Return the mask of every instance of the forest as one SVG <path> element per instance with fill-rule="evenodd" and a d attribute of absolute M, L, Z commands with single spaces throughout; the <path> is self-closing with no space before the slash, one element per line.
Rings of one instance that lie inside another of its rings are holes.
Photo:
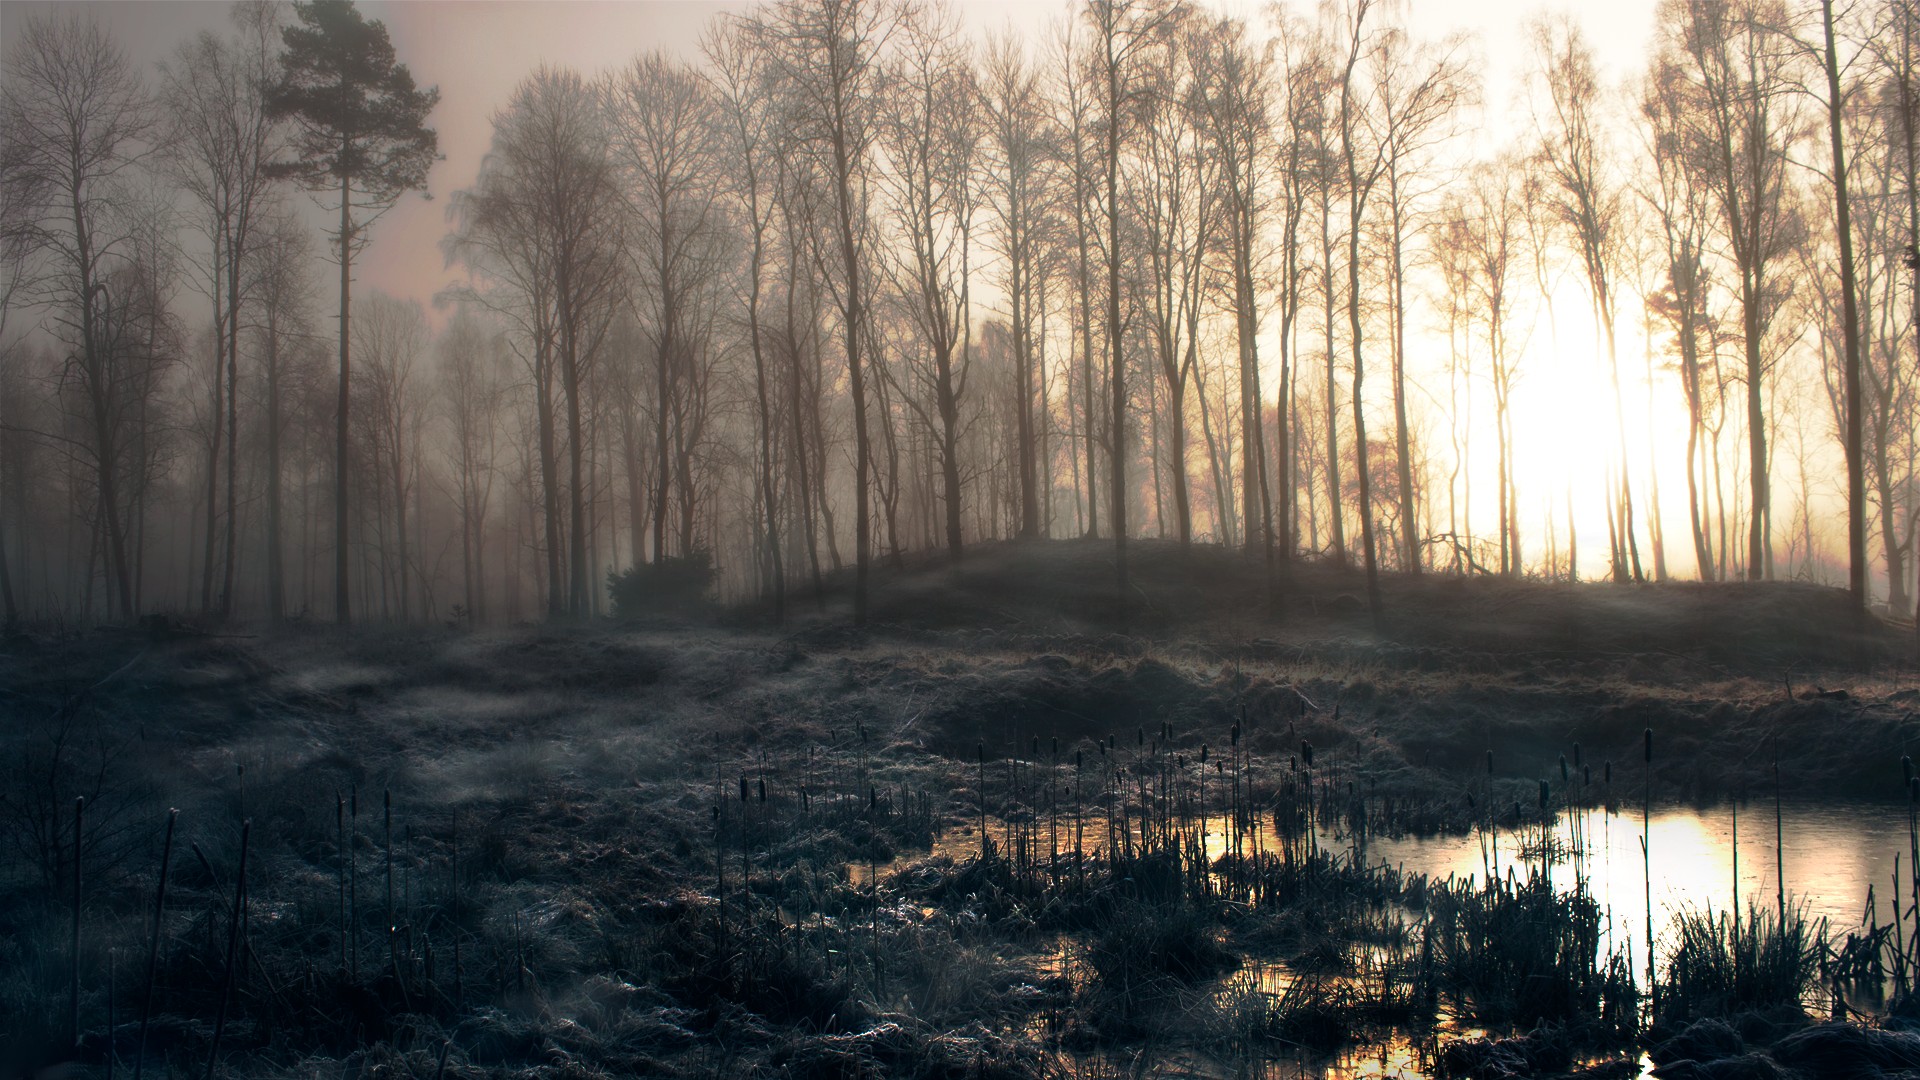
<path fill-rule="evenodd" d="M 0 1077 L 914 1080 L 1863 1080 L 1920 1078 L 1920 487 L 1920 13 L 1913 0 L 1634 0 L 1454 30 L 1477 6 L 1394 2 L 775 0 L 717 5 L 212 3 L 0 4 Z"/>
<path fill-rule="evenodd" d="M 696 56 L 645 51 L 615 71 L 527 71 L 496 111 L 480 174 L 445 192 L 444 256 L 458 280 L 421 298 L 352 288 L 379 217 L 425 190 L 437 98 L 353 7 L 252 5 L 144 72 L 86 10 L 16 19 L 5 85 L 5 316 L 0 332 L 0 591 L 8 619 L 82 624 L 137 616 L 510 623 L 610 613 L 613 576 L 711 581 L 717 597 L 804 601 L 851 567 L 859 610 L 871 565 L 1002 538 L 1089 538 L 1154 537 L 1248 549 L 1279 567 L 1307 558 L 1380 570 L 1625 581 L 1791 579 L 1837 584 L 1901 617 L 1913 608 L 1916 169 L 1912 5 L 1663 4 L 1643 69 L 1616 85 L 1573 17 L 1542 14 L 1528 25 L 1514 125 L 1480 97 L 1473 40 L 1416 38 L 1392 5 L 1355 2 L 1234 19 L 1190 3 L 1064 6 L 1036 37 L 969 27 L 963 9 L 927 4 L 775 5 L 713 17 Z"/>

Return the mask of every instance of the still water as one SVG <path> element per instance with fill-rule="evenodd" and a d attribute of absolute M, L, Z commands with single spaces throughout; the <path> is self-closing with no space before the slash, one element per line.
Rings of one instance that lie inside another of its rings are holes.
<path fill-rule="evenodd" d="M 1902 901 L 1907 901 L 1911 880 L 1909 819 L 1906 806 L 1794 802 L 1781 806 L 1778 835 L 1771 802 L 1709 808 L 1656 805 L 1645 830 L 1649 856 L 1642 860 L 1643 825 L 1638 807 L 1612 814 L 1597 808 L 1561 814 L 1553 830 L 1554 841 L 1567 848 L 1549 869 L 1556 886 L 1571 890 L 1577 872 L 1609 917 L 1611 945 L 1632 945 L 1643 970 L 1649 864 L 1656 953 L 1676 913 L 1687 909 L 1774 906 L 1783 880 L 1789 906 L 1802 907 L 1812 921 L 1826 919 L 1830 933 L 1841 936 L 1861 925 L 1871 889 L 1879 923 L 1892 919 L 1896 865 Z M 1370 839 L 1362 850 L 1369 866 L 1384 863 L 1437 878 L 1482 878 L 1497 861 L 1499 875 L 1537 873 L 1538 854 L 1522 859 L 1522 844 L 1538 842 L 1538 826 L 1526 831 L 1500 830 L 1496 846 L 1477 836 Z M 1328 841 L 1351 847 L 1351 838 Z"/>
<path fill-rule="evenodd" d="M 1709 908 L 1723 912 L 1733 903 L 1773 907 L 1783 884 L 1788 902 L 1837 938 L 1862 927 L 1871 900 L 1874 921 L 1885 923 L 1894 916 L 1896 890 L 1903 904 L 1911 902 L 1911 840 L 1907 805 L 1799 801 L 1784 802 L 1777 821 L 1771 801 L 1712 807 L 1656 805 L 1644 826 L 1638 806 L 1611 812 L 1596 807 L 1562 811 L 1551 826 L 1549 875 L 1558 888 L 1571 890 L 1581 877 L 1606 916 L 1602 949 L 1629 951 L 1637 978 L 1644 983 L 1647 909 L 1651 902 L 1657 964 L 1671 945 L 1671 925 L 1680 912 Z M 1488 872 L 1525 878 L 1539 871 L 1540 825 L 1464 835 L 1358 838 L 1328 829 L 1318 835 L 1323 848 L 1428 877 L 1484 880 Z M 1266 1078 L 1307 1077 L 1323 1080 L 1424 1077 L 1417 1045 L 1395 1037 L 1328 1058 L 1269 1059 L 1254 1075 Z M 978 853 L 978 833 L 968 826 L 938 836 L 931 853 L 962 861 Z M 927 857 L 915 852 L 888 864 L 849 866 L 854 883 L 862 885 Z M 1217 856 L 1229 849 L 1223 821 L 1217 816 L 1208 821 L 1207 850 Z M 1056 830 L 1040 825 L 1040 843 L 1070 846 L 1073 828 L 1063 818 Z M 1105 822 L 1089 819 L 1084 832 L 1090 851 Z M 1281 845 L 1268 820 L 1260 844 L 1272 850 Z M 1006 823 L 995 821 L 988 826 L 998 842 Z M 1651 1062 L 1639 1057 L 1640 1075 L 1651 1076 Z M 1216 1075 L 1203 1065 L 1188 1075 Z"/>

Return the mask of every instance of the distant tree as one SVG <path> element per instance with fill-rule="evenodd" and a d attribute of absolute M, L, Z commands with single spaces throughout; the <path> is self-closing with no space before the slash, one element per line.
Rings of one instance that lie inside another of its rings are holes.
<path fill-rule="evenodd" d="M 1421 569 L 1423 548 L 1419 532 L 1408 403 L 1406 326 L 1408 313 L 1407 246 L 1422 199 L 1430 188 L 1432 149 L 1452 134 L 1457 114 L 1477 92 L 1464 60 L 1461 43 L 1456 37 L 1431 48 L 1398 32 L 1386 35 L 1375 76 L 1381 128 L 1380 151 L 1382 157 L 1391 298 L 1391 373 L 1395 419 L 1395 470 L 1403 546 L 1402 567 L 1415 574 Z"/>
<path fill-rule="evenodd" d="M 366 368 L 359 392 L 365 410 L 361 418 L 369 459 L 367 467 L 376 473 L 373 512 L 378 523 L 382 597 L 391 596 L 400 622 L 411 620 L 415 581 L 413 551 L 418 542 L 410 535 L 409 503 L 418 480 L 417 441 L 423 425 L 428 400 L 417 376 L 418 360 L 426 345 L 425 317 L 420 305 L 375 291 L 366 299 L 366 315 L 354 325 L 355 345 Z M 378 497 L 383 490 L 391 496 L 393 549 L 386 544 L 385 500 Z"/>
<path fill-rule="evenodd" d="M 1108 440 L 1111 474 L 1111 523 L 1115 542 L 1117 602 L 1123 623 L 1129 603 L 1127 556 L 1128 520 L 1126 432 L 1127 396 L 1121 312 L 1123 251 L 1121 242 L 1123 215 L 1120 191 L 1123 163 L 1122 148 L 1141 123 L 1141 108 L 1165 33 L 1183 17 L 1185 9 L 1157 0 L 1089 0 L 1082 13 L 1092 36 L 1084 56 L 1097 141 L 1096 201 L 1105 228 L 1099 239 L 1106 261 L 1106 330 L 1109 353 L 1108 383 L 1111 399 Z"/>
<path fill-rule="evenodd" d="M 264 383 L 263 418 L 266 446 L 266 501 L 265 562 L 268 617 L 277 622 L 285 616 L 285 569 L 283 444 L 288 415 L 286 408 L 289 359 L 310 336 L 312 285 L 307 273 L 312 253 L 310 233 L 289 214 L 268 219 L 257 242 L 252 245 L 243 268 L 258 315 L 253 327 Z"/>
<path fill-rule="evenodd" d="M 316 193 L 337 193 L 339 224 L 333 235 L 340 265 L 339 360 L 335 456 L 335 609 L 338 622 L 349 623 L 350 282 L 353 256 L 363 244 L 364 229 L 407 191 L 425 189 L 427 170 L 437 158 L 437 135 L 424 122 L 438 101 L 438 89 L 419 90 L 406 66 L 397 62 L 384 24 L 366 20 L 350 0 L 295 1 L 294 8 L 300 24 L 284 29 L 280 77 L 267 94 L 267 115 L 293 122 L 292 159 L 274 163 L 271 173 L 294 179 Z"/>
<path fill-rule="evenodd" d="M 1615 493 L 1609 504 L 1612 573 L 1615 581 L 1644 578 L 1637 545 L 1616 337 L 1617 280 L 1623 200 L 1621 187 L 1612 181 L 1598 99 L 1602 90 L 1591 49 L 1575 25 L 1564 19 L 1534 23 L 1532 40 L 1547 88 L 1548 115 L 1544 121 L 1540 158 L 1551 181 L 1547 203 L 1572 242 L 1586 276 L 1594 314 L 1606 347 L 1613 391 L 1617 442 Z"/>
<path fill-rule="evenodd" d="M 206 31 L 182 46 L 163 66 L 162 104 L 169 123 L 161 148 L 170 173 L 195 201 L 209 242 L 208 290 L 213 299 L 216 348 L 224 355 L 224 387 L 216 380 L 216 397 L 225 399 L 225 416 L 217 409 L 208 467 L 207 531 L 203 588 L 211 592 L 217 502 L 213 488 L 218 472 L 218 445 L 224 428 L 226 459 L 226 501 L 222 582 L 217 598 L 202 597 L 221 618 L 231 614 L 238 549 L 238 415 L 239 349 L 245 270 L 270 193 L 269 165 L 277 149 L 275 125 L 268 115 L 265 94 L 278 76 L 275 38 L 279 30 L 278 7 L 262 0 L 251 0 L 234 7 L 235 39 L 223 40 Z"/>
<path fill-rule="evenodd" d="M 609 87 L 607 112 L 610 164 L 616 169 L 632 235 L 626 256 L 635 278 L 631 297 L 653 357 L 656 478 L 653 507 L 653 561 L 664 560 L 670 548 L 685 556 L 693 550 L 700 495 L 696 467 L 710 419 L 711 358 L 703 347 L 704 317 L 715 304 L 721 259 L 720 118 L 708 84 L 693 69 L 662 53 L 649 53 L 623 69 Z"/>
<path fill-rule="evenodd" d="M 981 98 L 957 24 L 950 15 L 923 8 L 904 20 L 893 63 L 887 69 L 888 106 L 878 141 L 890 164 L 888 192 L 893 216 L 910 249 L 898 259 L 897 292 L 916 341 L 904 353 L 915 385 L 902 388 L 901 400 L 935 441 L 940 472 L 946 547 L 955 562 L 962 554 L 961 411 L 972 359 L 969 322 L 971 313 L 969 258 L 982 164 Z M 1022 402 L 1016 403 L 1021 459 L 1021 536 L 1038 536 L 1038 504 L 1034 489 L 1030 354 L 1020 357 Z M 1016 268 L 1009 298 L 1016 312 L 1016 335 L 1028 322 L 1017 317 L 1022 304 L 1031 305 L 1030 287 L 1019 275 L 1031 265 Z M 1015 351 L 1020 354 L 1023 342 L 1016 336 Z"/>
<path fill-rule="evenodd" d="M 872 336 L 867 328 L 872 291 L 867 278 L 873 245 L 870 205 L 874 143 L 879 133 L 879 53 L 894 23 L 889 10 L 873 0 L 786 0 L 756 26 L 772 60 L 785 105 L 782 120 L 791 129 L 793 148 L 802 154 L 822 189 L 824 222 L 813 262 L 821 270 L 839 316 L 844 340 L 855 437 L 855 577 L 853 614 L 856 625 L 866 622 L 872 545 L 871 471 L 872 457 L 867 393 Z"/>
<path fill-rule="evenodd" d="M 987 201 L 994 214 L 998 247 L 1005 262 L 1010 320 L 1017 368 L 1021 537 L 1040 537 L 1050 516 L 1042 507 L 1051 499 L 1049 471 L 1041 453 L 1048 411 L 1045 393 L 1039 394 L 1039 312 L 1046 268 L 1043 263 L 1060 153 L 1038 70 L 1028 62 L 1017 40 L 1004 36 L 993 41 L 986 59 L 982 86 L 989 165 L 984 178 Z"/>
<path fill-rule="evenodd" d="M 1738 279 L 1750 494 L 1746 573 L 1753 580 L 1771 577 L 1768 424 L 1764 395 L 1768 376 L 1783 349 L 1772 329 L 1789 291 L 1780 265 L 1800 241 L 1805 228 L 1788 189 L 1790 150 L 1802 128 L 1796 107 L 1800 57 L 1781 29 L 1788 24 L 1785 7 L 1776 0 L 1730 0 L 1726 3 L 1700 4 L 1671 0 L 1660 9 L 1665 54 L 1684 76 L 1671 82 L 1671 91 L 1684 106 L 1678 115 L 1681 140 L 1678 147 L 1707 191 L 1717 219 L 1720 240 Z"/>
<path fill-rule="evenodd" d="M 768 344 L 763 337 L 761 309 L 763 286 L 769 255 L 769 236 L 776 207 L 770 158 L 776 139 L 764 57 L 752 46 L 742 23 L 725 21 L 703 40 L 703 50 L 713 65 L 716 94 L 726 125 L 732 158 L 739 167 L 730 190 L 744 215 L 749 248 L 744 283 L 748 340 L 753 362 L 759 443 L 761 497 L 775 625 L 785 622 L 786 580 L 780 526 L 782 502 L 775 472 L 775 446 L 779 442 L 772 400 L 775 392 L 769 372 Z"/>

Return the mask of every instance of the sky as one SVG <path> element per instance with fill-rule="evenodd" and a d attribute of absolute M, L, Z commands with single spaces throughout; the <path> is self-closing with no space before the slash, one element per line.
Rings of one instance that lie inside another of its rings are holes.
<path fill-rule="evenodd" d="M 434 295 L 457 278 L 440 253 L 449 194 L 473 183 L 489 142 L 491 116 L 505 104 L 515 84 L 542 63 L 570 66 L 589 74 L 621 66 L 648 50 L 696 54 L 701 31 L 717 14 L 746 10 L 750 4 L 710 0 L 360 0 L 367 16 L 386 22 L 398 56 L 420 85 L 439 87 L 441 100 L 431 119 L 444 158 L 429 174 L 428 196 L 409 195 L 374 226 L 367 255 L 356 269 L 357 289 L 375 288 L 431 306 Z M 1524 119 L 1525 24 L 1541 11 L 1570 10 L 1582 23 L 1613 80 L 1625 79 L 1644 62 L 1656 0 L 1621 0 L 1559 8 L 1533 0 L 1406 0 L 1406 20 L 1423 39 L 1465 32 L 1483 78 L 1486 115 L 1479 132 L 1509 132 Z M 85 3 L 8 1 L 0 4 L 0 44 L 11 40 L 21 22 L 39 12 L 80 9 L 109 26 L 136 64 L 151 76 L 155 64 L 204 29 L 224 34 L 229 6 L 221 0 L 106 0 Z M 1047 40 L 1071 6 L 1064 0 L 960 0 L 963 20 L 980 35 L 1009 29 L 1035 42 Z M 1201 0 L 1206 6 L 1258 22 L 1270 7 L 1264 0 Z"/>

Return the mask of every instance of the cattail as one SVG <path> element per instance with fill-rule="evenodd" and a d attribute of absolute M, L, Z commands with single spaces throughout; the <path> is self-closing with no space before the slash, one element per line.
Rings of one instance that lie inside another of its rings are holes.
<path fill-rule="evenodd" d="M 1200 761 L 1203 765 L 1207 763 L 1209 759 L 1209 748 L 1207 744 L 1203 743 L 1203 745 L 1200 756 Z"/>
<path fill-rule="evenodd" d="M 139 1080 L 143 1070 L 145 1044 L 152 1006 L 159 948 L 161 936 L 170 857 L 178 810 L 170 809 L 165 830 L 156 899 L 153 933 L 150 944 L 145 995 L 136 1049 L 134 1073 L 135 1080 Z"/>
<path fill-rule="evenodd" d="M 1237 749 L 1238 744 L 1241 732 L 1241 727 L 1239 723 L 1235 723 L 1231 728 L 1230 734 L 1231 746 Z"/>
<path fill-rule="evenodd" d="M 758 801 L 764 805 L 767 801 L 767 787 L 766 782 L 763 777 L 757 780 L 758 788 Z"/>
<path fill-rule="evenodd" d="M 1653 757 L 1653 734 L 1650 727 L 1644 730 L 1644 754 L 1645 762 L 1650 765 Z"/>
<path fill-rule="evenodd" d="M 1057 761 L 1059 754 L 1059 741 L 1057 735 L 1051 738 L 1051 756 Z"/>
<path fill-rule="evenodd" d="M 1539 795 L 1539 807 L 1543 812 L 1548 808 L 1550 795 L 1550 790 L 1548 780 L 1541 779 L 1539 783 L 1538 791 Z"/>
<path fill-rule="evenodd" d="M 1310 769 L 1313 765 L 1313 748 L 1309 741 L 1302 739 L 1301 746 L 1300 756 L 1306 767 Z"/>
<path fill-rule="evenodd" d="M 229 925 L 229 937 L 226 953 L 226 962 L 206 1074 L 207 1080 L 212 1080 L 216 1067 L 227 1015 L 229 1001 L 240 954 L 239 930 L 245 910 L 246 867 L 249 845 L 251 822 L 245 819 L 242 828 L 233 907 Z"/>
<path fill-rule="evenodd" d="M 1609 760 L 1604 763 L 1603 780 L 1605 784 L 1610 785 L 1611 781 L 1612 762 Z"/>
<path fill-rule="evenodd" d="M 1083 771 L 1084 767 L 1083 760 L 1083 751 L 1079 749 L 1075 749 L 1074 764 L 1076 772 Z"/>
<path fill-rule="evenodd" d="M 1145 743 L 1144 738 L 1144 726 L 1137 728 L 1137 745 L 1144 747 Z"/>
<path fill-rule="evenodd" d="M 78 1046 L 80 1041 L 79 1011 L 80 986 L 80 945 L 83 890 L 82 863 L 85 797 L 76 797 L 74 804 L 74 850 L 72 870 L 72 906 L 70 992 L 70 1020 L 73 1045 Z"/>
<path fill-rule="evenodd" d="M 742 804 L 748 803 L 749 799 L 748 781 L 743 772 L 739 777 L 738 786 L 739 799 Z"/>

